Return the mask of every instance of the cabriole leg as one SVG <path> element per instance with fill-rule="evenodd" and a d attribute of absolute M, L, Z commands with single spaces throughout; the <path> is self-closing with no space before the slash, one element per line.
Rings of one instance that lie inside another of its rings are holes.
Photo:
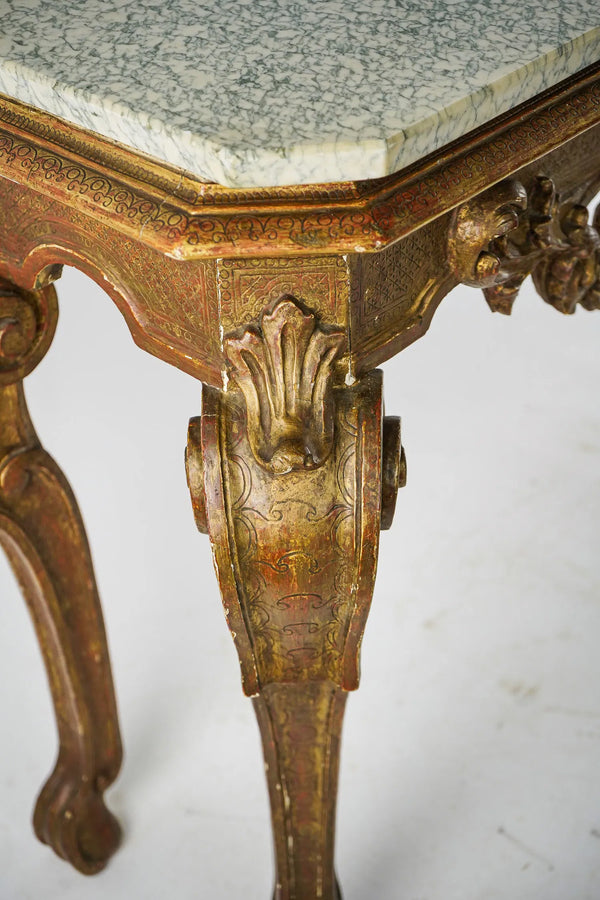
<path fill-rule="evenodd" d="M 226 614 L 240 657 L 244 691 L 253 698 L 263 742 L 271 804 L 276 864 L 275 900 L 339 900 L 334 869 L 334 835 L 340 737 L 346 694 L 358 686 L 360 644 L 372 595 L 381 522 L 390 523 L 396 491 L 403 478 L 397 419 L 382 421 L 381 374 L 374 371 L 350 387 L 338 380 L 334 361 L 343 344 L 342 332 L 321 327 L 316 317 L 292 297 L 286 295 L 264 311 L 258 324 L 224 341 L 232 372 L 226 391 L 204 387 L 202 418 L 191 421 L 187 457 L 188 476 L 198 527 L 210 533 Z M 382 443 L 387 457 L 382 466 Z"/>
<path fill-rule="evenodd" d="M 33 824 L 38 838 L 85 875 L 101 870 L 120 842 L 120 826 L 104 804 L 103 792 L 116 778 L 121 762 L 121 744 L 105 632 L 87 540 L 75 498 L 62 472 L 40 444 L 26 408 L 22 380 L 42 358 L 52 339 L 57 317 L 56 295 L 52 287 L 30 293 L 0 280 L 0 541 L 8 556 L 28 604 L 45 661 L 53 699 L 59 735 L 59 752 L 55 768 L 37 800 Z"/>

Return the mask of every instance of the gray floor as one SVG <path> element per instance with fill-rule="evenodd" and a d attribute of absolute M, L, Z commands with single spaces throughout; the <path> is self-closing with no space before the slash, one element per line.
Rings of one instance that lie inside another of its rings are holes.
<path fill-rule="evenodd" d="M 378 583 L 364 646 L 362 687 L 348 704 L 341 783 L 338 866 L 346 900 L 596 900 L 600 894 L 600 560 L 598 552 L 600 515 L 600 313 L 562 318 L 526 288 L 511 320 L 491 315 L 477 291 L 457 291 L 444 301 L 427 336 L 385 367 L 387 411 L 401 414 L 410 472 L 392 531 L 383 535 Z M 86 881 L 35 841 L 28 822 L 34 798 L 55 757 L 55 736 L 45 679 L 27 615 L 6 565 L 0 569 L 0 708 L 3 755 L 0 782 L 0 900 L 160 900 L 268 900 L 272 885 L 268 813 L 257 730 L 250 704 L 241 696 L 237 661 L 223 620 L 207 540 L 194 530 L 181 462 L 188 417 L 200 411 L 200 389 L 191 379 L 135 349 L 116 307 L 82 276 L 67 271 L 60 286 L 62 317 L 54 347 L 29 382 L 30 405 L 42 440 L 63 466 L 77 493 L 90 534 L 109 632 L 127 757 L 109 802 L 125 824 L 126 842 L 105 873 Z"/>

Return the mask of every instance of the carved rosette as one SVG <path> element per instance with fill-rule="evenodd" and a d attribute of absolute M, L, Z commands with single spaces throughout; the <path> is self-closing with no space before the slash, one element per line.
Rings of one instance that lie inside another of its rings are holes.
<path fill-rule="evenodd" d="M 596 211 L 593 222 L 589 223 L 589 213 L 586 207 L 579 205 L 573 205 L 564 212 L 561 221 L 561 226 L 566 246 L 563 252 L 547 254 L 533 272 L 533 279 L 538 291 L 543 298 L 561 312 L 568 314 L 574 313 L 578 304 L 590 311 L 600 308 L 600 206 Z"/>
<path fill-rule="evenodd" d="M 344 332 L 332 329 L 326 330 L 311 312 L 307 311 L 292 296 L 284 296 L 262 314 L 260 324 L 225 338 L 224 349 L 231 366 L 232 376 L 243 393 L 247 408 L 249 441 L 256 460 L 270 472 L 281 474 L 297 469 L 318 467 L 328 458 L 333 442 L 333 413 L 331 389 L 332 365 L 344 342 Z"/>
<path fill-rule="evenodd" d="M 462 283 L 482 288 L 491 310 L 509 315 L 523 280 L 531 274 L 538 292 L 544 300 L 565 314 L 573 314 L 578 304 L 589 310 L 600 308 L 600 218 L 598 210 L 592 224 L 586 207 L 575 204 L 562 204 L 552 179 L 540 175 L 536 180 L 528 197 L 522 184 L 512 180 L 502 182 L 467 203 L 461 205 L 455 211 L 449 237 L 449 261 L 455 277 Z"/>

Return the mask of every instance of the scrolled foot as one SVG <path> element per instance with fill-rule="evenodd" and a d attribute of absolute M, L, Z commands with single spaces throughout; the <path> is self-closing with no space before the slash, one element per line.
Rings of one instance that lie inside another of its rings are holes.
<path fill-rule="evenodd" d="M 71 770 L 59 761 L 55 769 L 42 790 L 36 804 L 33 820 L 34 830 L 39 840 L 48 845 L 62 858 L 70 863 L 81 873 L 91 875 L 101 871 L 121 843 L 121 829 L 117 820 L 105 805 L 101 787 L 92 783 L 79 773 Z"/>
<path fill-rule="evenodd" d="M 85 875 L 100 871 L 120 843 L 120 826 L 104 805 L 103 792 L 117 777 L 122 754 L 107 643 L 88 543 L 78 507 L 68 482 L 54 460 L 43 450 L 27 411 L 22 381 L 45 354 L 54 332 L 58 310 L 54 288 L 28 291 L 0 280 L 0 545 L 7 555 L 29 606 L 46 666 L 56 714 L 60 749 L 56 766 L 40 795 L 34 812 L 34 828 L 38 838 Z"/>

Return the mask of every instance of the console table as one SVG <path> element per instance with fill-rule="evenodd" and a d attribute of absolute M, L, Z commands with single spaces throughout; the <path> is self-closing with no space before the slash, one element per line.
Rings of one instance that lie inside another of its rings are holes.
<path fill-rule="evenodd" d="M 347 694 L 358 687 L 360 646 L 373 590 L 380 528 L 389 528 L 406 469 L 398 419 L 383 415 L 380 364 L 425 334 L 440 302 L 459 282 L 481 287 L 492 310 L 508 314 L 524 279 L 531 274 L 541 298 L 563 313 L 600 308 L 600 223 L 586 208 L 600 187 L 600 11 L 593 0 L 570 3 L 506 0 L 499 15 L 482 2 L 365 4 L 361 2 L 222 4 L 92 2 L 4 2 L 0 4 L 0 293 L 2 307 L 0 350 L 0 537 L 32 611 L 53 692 L 60 742 L 59 759 L 37 802 L 34 825 L 37 836 L 83 873 L 99 872 L 118 845 L 120 831 L 102 796 L 120 771 L 121 747 L 107 648 L 85 532 L 66 478 L 40 445 L 26 408 L 22 383 L 50 346 L 58 314 L 54 285 L 64 264 L 76 266 L 104 287 L 121 310 L 138 345 L 204 383 L 202 415 L 190 420 L 186 464 L 196 523 L 210 538 L 228 624 L 239 655 L 244 692 L 253 699 L 263 741 L 275 841 L 277 900 L 339 900 L 333 854 L 340 731 Z"/>

